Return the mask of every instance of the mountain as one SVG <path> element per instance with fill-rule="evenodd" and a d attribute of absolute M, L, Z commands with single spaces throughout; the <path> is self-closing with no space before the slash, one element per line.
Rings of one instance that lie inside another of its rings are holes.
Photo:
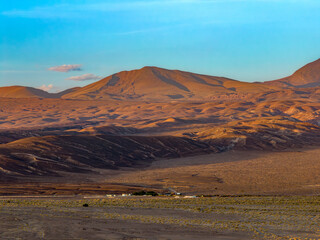
<path fill-rule="evenodd" d="M 285 88 L 290 88 L 294 87 L 299 88 L 307 88 L 320 86 L 320 59 L 317 60 L 306 65 L 298 70 L 292 75 L 278 80 L 270 81 L 263 83 L 271 86 L 275 86 Z"/>
<path fill-rule="evenodd" d="M 133 100 L 156 101 L 191 100 L 202 100 L 206 101 L 211 100 L 221 100 L 253 98 L 257 95 L 266 93 L 270 94 L 283 95 L 288 99 L 287 95 L 298 94 L 301 92 L 285 92 L 284 95 L 281 91 L 288 88 L 312 88 L 320 86 L 320 58 L 318 60 L 310 63 L 298 70 L 291 76 L 277 80 L 269 81 L 262 83 L 255 83 L 243 82 L 222 77 L 211 76 L 176 70 L 171 70 L 155 67 L 145 67 L 141 69 L 129 71 L 123 71 L 112 75 L 84 87 L 71 88 L 59 93 L 49 93 L 42 90 L 29 87 L 18 86 L 4 87 L 0 87 L 0 97 L 13 98 L 57 98 L 87 100 Z"/>
<path fill-rule="evenodd" d="M 42 90 L 30 87 L 20 86 L 11 86 L 7 87 L 0 87 L 0 97 L 11 98 L 52 98 L 55 96 L 54 95 Z"/>
<path fill-rule="evenodd" d="M 72 99 L 81 99 L 92 100 L 90 99 L 103 100 L 113 99 L 130 100 L 136 99 L 141 100 L 154 100 L 158 101 L 169 100 L 208 100 L 213 99 L 219 95 L 228 95 L 254 93 L 275 89 L 275 87 L 271 86 L 253 83 L 242 82 L 222 77 L 209 76 L 176 70 L 170 70 L 154 67 L 145 67 L 138 70 L 120 72 L 105 78 L 99 81 L 81 88 L 69 94 L 64 95 L 63 98 Z"/>

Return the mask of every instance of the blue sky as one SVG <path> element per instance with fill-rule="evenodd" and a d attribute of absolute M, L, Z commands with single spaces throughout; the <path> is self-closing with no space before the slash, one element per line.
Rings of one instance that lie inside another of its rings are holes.
<path fill-rule="evenodd" d="M 171 69 L 177 69 L 199 73 L 228 77 L 244 81 L 259 81 L 272 80 L 289 75 L 298 68 L 309 62 L 320 58 L 320 0 L 139 0 L 123 0 L 64 0 L 13 0 L 0 2 L 0 86 L 19 85 L 42 87 L 53 92 L 76 86 L 82 86 L 119 71 L 136 69 L 145 66 L 156 66 Z"/>

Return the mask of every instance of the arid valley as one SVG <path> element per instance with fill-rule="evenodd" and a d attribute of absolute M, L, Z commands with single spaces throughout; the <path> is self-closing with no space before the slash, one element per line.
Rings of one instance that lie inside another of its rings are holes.
<path fill-rule="evenodd" d="M 259 83 L 250 83 L 175 70 L 147 67 L 138 70 L 121 72 L 81 88 L 75 88 L 54 94 L 30 87 L 13 86 L 0 88 L 0 142 L 0 195 L 0 209 L 2 218 L 6 223 L 18 211 L 17 219 L 22 219 L 23 227 L 16 220 L 10 220 L 11 232 L 3 232 L 0 238 L 39 239 L 77 239 L 82 237 L 100 239 L 152 239 L 153 234 L 158 234 L 158 239 L 178 239 L 184 231 L 183 239 L 246 239 L 250 238 L 283 239 L 295 237 L 299 239 L 316 239 L 319 235 L 318 223 L 320 184 L 320 59 L 296 71 L 292 76 L 278 80 Z M 73 224 L 74 232 L 63 228 L 58 234 L 52 232 L 58 218 L 65 218 L 66 214 L 70 216 L 69 224 Z M 147 191 L 162 195 L 162 197 L 139 197 L 127 196 L 141 191 Z M 276 211 L 282 212 L 289 220 L 278 225 L 280 219 Z M 294 219 L 289 217 L 292 205 L 300 208 L 295 208 Z M 31 205 L 42 213 L 28 213 Z M 268 212 L 259 216 L 264 206 L 268 206 Z M 107 218 L 108 228 L 100 221 Z M 0 228 L 10 228 L 2 223 Z M 185 233 L 186 225 L 192 227 Z M 197 198 L 190 201 L 184 197 Z M 85 222 L 84 218 L 90 219 L 91 223 Z M 204 196 L 203 201 L 195 196 Z M 84 209 L 85 203 L 90 207 Z M 89 197 L 97 200 L 85 199 Z"/>
<path fill-rule="evenodd" d="M 320 0 L 98 0 L 9 0 L 0 3 L 0 240 L 246 240 L 320 240 Z"/>

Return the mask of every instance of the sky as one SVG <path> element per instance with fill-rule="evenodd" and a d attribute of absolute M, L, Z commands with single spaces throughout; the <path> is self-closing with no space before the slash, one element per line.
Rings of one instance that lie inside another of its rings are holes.
<path fill-rule="evenodd" d="M 155 66 L 170 69 L 175 69 L 217 76 L 222 76 L 248 82 L 274 80 L 290 75 L 297 69 L 310 62 L 320 58 L 320 0 L 314 0 L 49 0 L 15 0 L 7 1 L 1 0 L 0 9 L 0 86 L 22 85 L 35 87 L 54 92 L 77 86 L 83 86 L 120 71 L 137 69 L 147 66 Z"/>

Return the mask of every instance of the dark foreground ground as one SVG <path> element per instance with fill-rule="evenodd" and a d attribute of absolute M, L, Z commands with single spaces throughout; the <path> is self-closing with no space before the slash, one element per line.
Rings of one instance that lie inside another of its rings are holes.
<path fill-rule="evenodd" d="M 141 197 L 97 198 L 83 199 L 70 197 L 66 198 L 1 198 L 0 203 L 0 239 L 320 239 L 320 197 L 312 197 L 222 197 L 185 199 L 187 198 Z M 83 207 L 86 203 L 89 207 Z"/>

